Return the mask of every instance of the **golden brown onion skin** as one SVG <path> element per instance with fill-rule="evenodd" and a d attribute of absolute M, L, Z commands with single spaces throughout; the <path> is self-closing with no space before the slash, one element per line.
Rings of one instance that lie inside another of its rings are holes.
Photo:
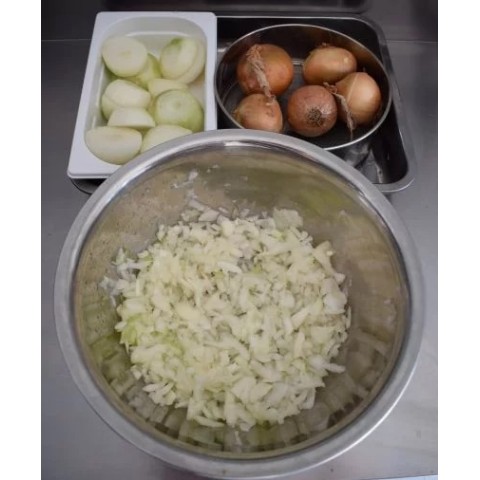
<path fill-rule="evenodd" d="M 303 76 L 306 83 L 314 85 L 322 85 L 325 83 L 336 83 L 350 73 L 355 72 L 357 68 L 357 62 L 355 56 L 349 51 L 340 47 L 330 46 L 321 46 L 310 53 L 303 65 Z"/>
<path fill-rule="evenodd" d="M 348 106 L 349 112 L 356 126 L 369 124 L 375 119 L 381 106 L 381 93 L 377 83 L 371 76 L 364 72 L 356 72 L 346 76 L 345 78 L 335 84 L 337 94 L 341 95 L 345 100 Z M 348 113 L 342 108 L 340 108 L 339 116 L 346 124 Z"/>
<path fill-rule="evenodd" d="M 322 135 L 329 131 L 335 125 L 337 118 L 337 106 L 333 96 L 325 87 L 314 85 L 310 85 L 301 87 L 294 92 L 288 100 L 287 111 L 287 115 L 288 121 L 292 130 L 301 135 L 307 137 L 317 137 Z"/>
<path fill-rule="evenodd" d="M 270 44 L 255 44 L 243 55 L 237 65 L 237 79 L 242 90 L 245 94 L 258 93 L 280 95 L 288 89 L 294 77 L 294 69 L 292 60 L 289 54 L 283 48 Z"/>
<path fill-rule="evenodd" d="M 260 92 L 244 97 L 233 113 L 234 119 L 245 128 L 280 133 L 283 127 L 283 118 L 280 106 L 274 97 L 268 97 Z"/>

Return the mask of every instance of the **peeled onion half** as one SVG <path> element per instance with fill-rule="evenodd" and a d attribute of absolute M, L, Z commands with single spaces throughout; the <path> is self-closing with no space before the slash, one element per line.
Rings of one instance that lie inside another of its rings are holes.
<path fill-rule="evenodd" d="M 114 110 L 120 107 L 134 107 L 145 108 L 149 105 L 151 98 L 150 93 L 134 83 L 123 79 L 117 79 L 110 83 L 107 87 L 101 99 L 101 104 L 102 112 L 108 120 Z"/>
<path fill-rule="evenodd" d="M 123 164 L 134 158 L 139 153 L 142 142 L 142 135 L 136 130 L 130 128 L 120 127 L 103 126 L 92 129 L 86 132 L 85 137 L 86 144 L 90 151 L 99 158 L 107 162 L 119 165 Z"/>
<path fill-rule="evenodd" d="M 121 107 L 114 110 L 111 115 L 108 122 L 108 126 L 127 127 L 142 130 L 151 128 L 155 126 L 155 122 L 150 113 L 148 113 L 146 109 L 137 107 Z"/>
<path fill-rule="evenodd" d="M 153 117 L 158 125 L 177 125 L 194 132 L 200 132 L 204 127 L 204 114 L 202 106 L 198 100 L 187 90 L 169 90 L 159 95 L 155 100 L 152 108 L 153 112 Z"/>
<path fill-rule="evenodd" d="M 160 78 L 161 77 L 159 65 L 157 60 L 152 54 L 148 54 L 147 61 L 145 67 L 136 75 L 126 79 L 138 85 L 143 88 L 147 88 L 149 80 Z"/>
<path fill-rule="evenodd" d="M 148 150 L 160 144 L 173 139 L 193 133 L 192 131 L 176 125 L 160 125 L 148 130 L 144 137 L 141 148 L 141 152 Z"/>
<path fill-rule="evenodd" d="M 125 36 L 120 36 L 107 39 L 102 46 L 102 57 L 107 67 L 111 72 L 120 77 L 128 77 L 137 75 L 146 66 L 148 54 L 145 46 L 140 42 L 133 38 Z"/>
<path fill-rule="evenodd" d="M 148 89 L 153 98 L 154 98 L 163 93 L 169 90 L 188 90 L 188 85 L 175 80 L 171 80 L 160 78 L 156 78 L 148 81 Z"/>
<path fill-rule="evenodd" d="M 187 84 L 192 82 L 200 75 L 204 68 L 206 59 L 206 50 L 202 41 L 198 39 L 190 37 L 179 37 L 171 40 L 163 49 L 160 55 L 159 62 L 162 76 L 167 79 L 174 80 Z"/>

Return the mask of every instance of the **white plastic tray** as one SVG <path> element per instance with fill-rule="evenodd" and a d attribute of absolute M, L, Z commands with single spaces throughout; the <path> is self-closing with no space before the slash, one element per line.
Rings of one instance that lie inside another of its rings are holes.
<path fill-rule="evenodd" d="M 127 35 L 142 41 L 150 52 L 158 58 L 161 48 L 176 36 L 192 36 L 205 41 L 207 53 L 206 58 L 205 73 L 189 87 L 191 91 L 204 106 L 205 119 L 204 130 L 213 130 L 217 128 L 216 107 L 214 93 L 214 78 L 217 50 L 217 18 L 212 12 L 102 12 L 97 15 L 92 38 L 70 155 L 67 173 L 71 179 L 87 179 L 106 178 L 120 167 L 103 161 L 91 153 L 84 141 L 85 132 L 94 127 L 107 124 L 100 111 L 100 98 L 108 82 L 108 76 L 101 57 L 101 46 L 106 39 L 112 36 Z"/>

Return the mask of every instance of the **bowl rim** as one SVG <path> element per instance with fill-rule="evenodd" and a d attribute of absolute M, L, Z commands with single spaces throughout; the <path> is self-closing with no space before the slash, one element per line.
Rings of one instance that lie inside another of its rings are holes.
<path fill-rule="evenodd" d="M 77 216 L 67 236 L 59 260 L 54 285 L 54 310 L 57 334 L 62 352 L 75 383 L 94 411 L 118 434 L 139 448 L 175 468 L 188 470 L 206 476 L 217 478 L 274 478 L 306 470 L 327 462 L 347 451 L 366 437 L 384 420 L 398 402 L 414 373 L 421 344 L 424 322 L 424 290 L 422 274 L 414 243 L 404 223 L 393 207 L 377 188 L 356 170 L 334 155 L 302 140 L 279 134 L 243 129 L 232 129 L 197 133 L 185 138 L 175 139 L 146 152 L 117 171 L 99 187 L 87 201 Z M 82 252 L 82 246 L 99 216 L 112 200 L 133 181 L 158 164 L 168 162 L 169 158 L 187 152 L 213 145 L 274 147 L 286 150 L 334 172 L 362 194 L 364 200 L 381 218 L 396 244 L 399 254 L 402 259 L 410 295 L 410 316 L 396 363 L 384 386 L 369 406 L 352 422 L 323 442 L 288 454 L 261 459 L 239 460 L 220 458 L 190 452 L 159 441 L 137 427 L 117 410 L 105 396 L 89 371 L 77 337 L 75 325 L 71 318 L 73 299 L 73 274 Z"/>
<path fill-rule="evenodd" d="M 392 93 L 392 84 L 388 73 L 381 59 L 363 44 L 359 41 L 348 35 L 333 29 L 317 25 L 298 23 L 287 23 L 263 27 L 248 33 L 239 38 L 230 44 L 219 59 L 216 67 L 213 81 L 214 85 L 216 103 L 228 120 L 239 129 L 245 129 L 241 124 L 237 122 L 227 110 L 221 97 L 218 87 L 218 81 L 219 69 L 225 55 L 233 48 L 253 35 L 263 33 L 261 32 L 287 27 L 296 27 L 307 28 L 329 32 L 342 37 L 352 42 L 370 54 L 384 74 L 388 88 L 388 96 L 383 113 L 371 128 L 359 137 L 341 144 L 327 147 L 322 149 L 332 152 L 354 146 L 369 138 L 379 129 L 386 119 L 392 107 L 393 98 Z M 290 138 L 298 138 L 293 136 Z"/>

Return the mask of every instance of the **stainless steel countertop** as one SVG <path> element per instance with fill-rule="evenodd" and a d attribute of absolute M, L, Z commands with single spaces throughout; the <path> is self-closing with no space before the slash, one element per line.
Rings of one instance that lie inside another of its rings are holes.
<path fill-rule="evenodd" d="M 198 478 L 187 473 L 174 471 L 120 438 L 94 413 L 73 383 L 62 356 L 56 335 L 53 311 L 53 287 L 55 270 L 63 242 L 76 215 L 88 197 L 76 189 L 66 175 L 67 164 L 89 46 L 89 40 L 50 40 L 42 42 L 42 286 L 42 479 L 67 479 L 102 478 L 119 480 L 135 478 L 141 480 L 165 479 L 184 480 Z M 377 430 L 350 451 L 324 466 L 294 477 L 298 480 L 372 479 L 435 474 L 437 470 L 437 120 L 437 42 L 413 41 L 388 41 L 389 48 L 417 158 L 418 170 L 415 183 L 404 191 L 389 197 L 408 226 L 417 245 L 425 277 L 427 312 L 425 336 L 416 372 L 404 396 L 391 414 Z"/>

